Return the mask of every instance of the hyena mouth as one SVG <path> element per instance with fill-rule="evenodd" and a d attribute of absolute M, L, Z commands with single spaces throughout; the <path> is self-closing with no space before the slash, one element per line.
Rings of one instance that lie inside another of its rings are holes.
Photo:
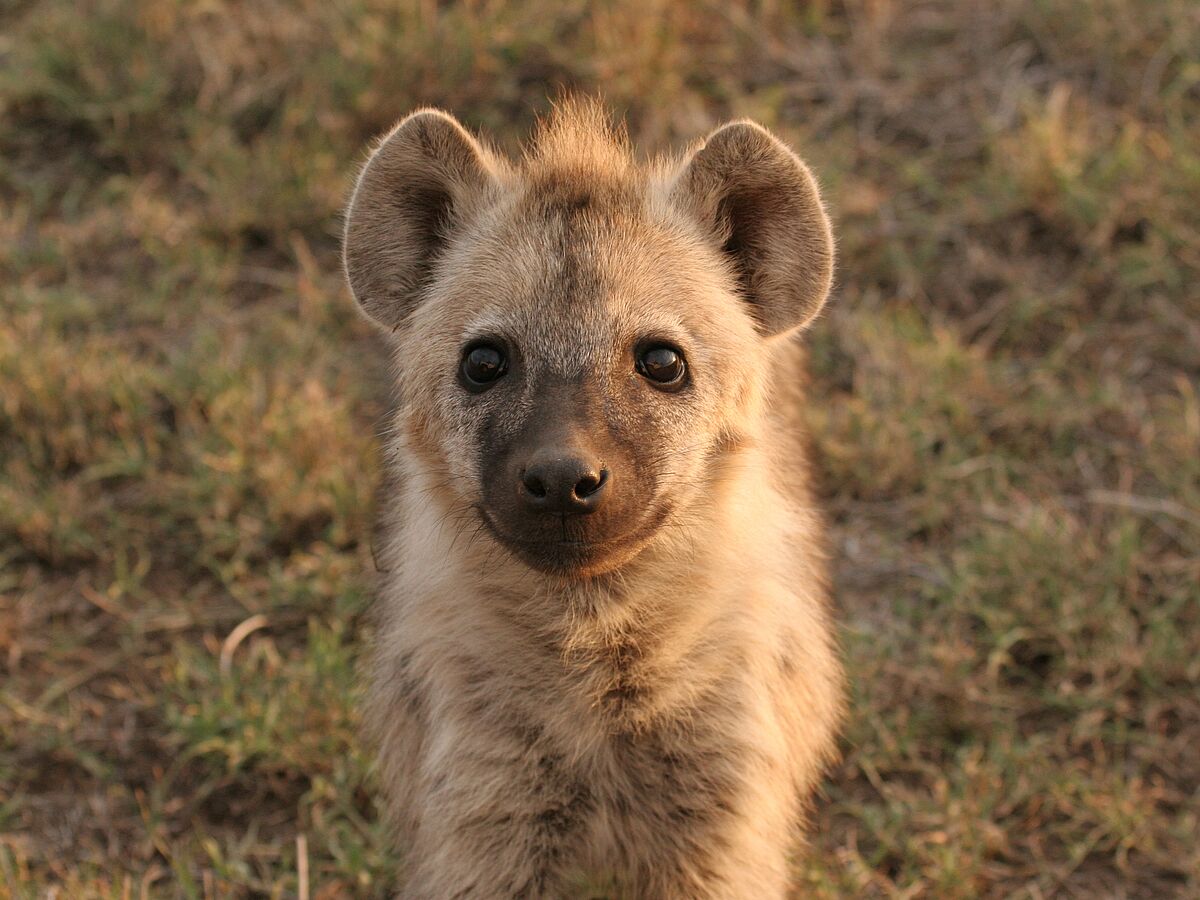
<path fill-rule="evenodd" d="M 632 528 L 617 535 L 590 533 L 578 516 L 555 516 L 556 522 L 546 522 L 536 535 L 519 536 L 509 533 L 497 524 L 481 504 L 476 509 L 485 527 L 494 539 L 514 556 L 533 569 L 549 574 L 570 577 L 585 577 L 610 571 L 629 561 L 641 551 L 654 535 L 659 516 L 648 516 Z"/>

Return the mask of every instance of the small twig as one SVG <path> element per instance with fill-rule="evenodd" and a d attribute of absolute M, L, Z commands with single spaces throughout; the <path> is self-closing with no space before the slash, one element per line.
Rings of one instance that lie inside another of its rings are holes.
<path fill-rule="evenodd" d="M 1086 496 L 1087 501 L 1094 504 L 1116 506 L 1142 512 L 1166 515 L 1200 528 L 1200 514 L 1175 501 L 1160 498 L 1146 497 L 1110 490 L 1096 489 L 1088 492 Z"/>
<path fill-rule="evenodd" d="M 309 900 L 309 865 L 306 835 L 302 833 L 296 836 L 298 879 L 298 900 Z"/>
<path fill-rule="evenodd" d="M 389 574 L 390 570 L 384 568 L 380 565 L 375 543 L 373 539 L 369 543 L 369 547 L 373 565 L 377 573 L 382 574 Z"/>
<path fill-rule="evenodd" d="M 118 651 L 105 656 L 72 674 L 50 684 L 34 702 L 33 707 L 44 710 L 58 698 L 82 686 L 96 676 L 114 668 L 126 658 L 126 651 Z"/>
<path fill-rule="evenodd" d="M 228 677 L 231 670 L 233 656 L 237 648 L 244 639 L 255 631 L 268 626 L 268 621 L 265 615 L 256 614 L 243 621 L 232 630 L 223 643 L 220 655 L 219 669 L 222 677 Z"/>
<path fill-rule="evenodd" d="M 113 599 L 99 592 L 89 584 L 84 583 L 79 585 L 80 594 L 83 598 L 102 611 L 114 617 L 127 622 L 131 620 L 130 614 L 115 603 Z"/>
<path fill-rule="evenodd" d="M 53 714 L 29 705 L 17 697 L 6 692 L 0 694 L 0 702 L 9 708 L 11 712 L 23 720 L 37 724 L 54 727 L 61 731 L 68 728 L 69 724 L 65 718 Z"/>

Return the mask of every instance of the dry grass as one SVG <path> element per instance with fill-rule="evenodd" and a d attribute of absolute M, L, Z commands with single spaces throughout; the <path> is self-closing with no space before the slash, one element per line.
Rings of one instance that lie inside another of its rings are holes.
<path fill-rule="evenodd" d="M 732 114 L 758 117 L 800 146 L 822 176 L 840 228 L 842 265 L 835 303 L 811 335 L 815 381 L 811 417 L 832 521 L 854 704 L 844 763 L 830 777 L 812 851 L 796 864 L 812 897 L 1179 897 L 1200 895 L 1200 53 L 1200 8 L 1188 0 L 1011 0 L 994 4 L 884 0 L 409 3 L 374 0 L 12 0 L 0 8 L 0 886 L 13 897 L 292 896 L 328 897 L 383 894 L 404 854 L 389 849 L 377 820 L 367 754 L 357 740 L 355 654 L 363 643 L 376 428 L 388 396 L 377 352 L 342 286 L 337 261 L 338 208 L 365 141 L 418 103 L 445 105 L 510 148 L 558 86 L 604 91 L 647 148 L 690 137 Z"/>

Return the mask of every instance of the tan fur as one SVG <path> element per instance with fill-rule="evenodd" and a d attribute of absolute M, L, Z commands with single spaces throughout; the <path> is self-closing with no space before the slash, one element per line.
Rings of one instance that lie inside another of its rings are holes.
<path fill-rule="evenodd" d="M 386 451 L 389 476 L 382 495 L 380 612 L 370 711 L 388 803 L 406 859 L 401 897 L 414 898 L 612 896 L 658 898 L 768 898 L 784 896 L 808 797 L 832 753 L 842 705 L 842 681 L 828 614 L 820 519 L 812 508 L 796 417 L 803 366 L 793 335 L 821 308 L 832 276 L 832 242 L 814 182 L 802 163 L 768 132 L 748 122 L 727 126 L 683 158 L 639 165 L 593 103 L 560 108 L 516 164 L 483 147 L 443 113 L 424 111 L 407 118 L 382 142 L 361 178 L 347 216 L 346 259 L 349 280 L 363 309 L 392 336 L 401 399 Z M 521 560 L 493 533 L 482 491 L 494 474 L 485 444 L 562 417 L 626 456 L 613 489 L 628 508 L 572 571 L 544 571 Z M 501 334 L 520 349 L 520 362 L 501 391 L 469 396 L 454 379 L 464 343 L 482 334 Z M 633 370 L 632 347 L 647 334 L 670 339 L 685 351 L 692 383 L 673 397 L 647 386 Z"/>

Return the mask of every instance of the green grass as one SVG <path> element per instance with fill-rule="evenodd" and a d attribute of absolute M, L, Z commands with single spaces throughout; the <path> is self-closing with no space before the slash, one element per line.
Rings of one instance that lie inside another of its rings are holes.
<path fill-rule="evenodd" d="M 338 263 L 339 210 L 366 141 L 417 104 L 442 104 L 510 150 L 560 87 L 602 91 L 648 150 L 692 138 L 729 116 L 752 115 L 797 144 L 819 172 L 839 228 L 841 264 L 835 300 L 810 336 L 814 382 L 809 414 L 833 543 L 853 702 L 843 762 L 827 780 L 811 846 L 796 868 L 815 897 L 1180 897 L 1200 895 L 1200 190 L 1200 11 L 1189 0 L 1017 0 L 1001 4 L 858 2 L 461 3 L 18 0 L 0 9 L 0 896 L 292 896 L 331 897 L 385 893 L 404 854 L 388 846 L 358 722 L 357 656 L 369 636 L 370 530 L 378 428 L 390 397 L 381 353 L 344 289 Z"/>

